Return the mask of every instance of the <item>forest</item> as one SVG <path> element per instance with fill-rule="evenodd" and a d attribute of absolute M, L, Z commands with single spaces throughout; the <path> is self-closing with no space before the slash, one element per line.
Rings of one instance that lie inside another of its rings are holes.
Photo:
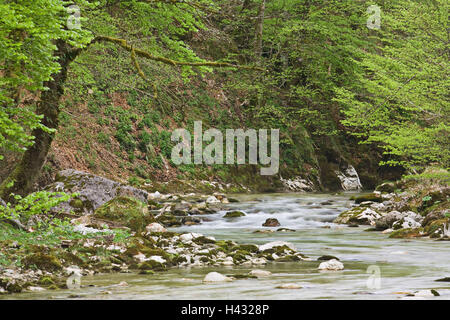
<path fill-rule="evenodd" d="M 415 297 L 450 299 L 448 248 L 450 237 L 450 137 L 448 1 L 438 0 L 87 0 L 0 0 L 0 245 L 0 297 L 48 299 L 57 291 L 69 298 L 95 299 L 105 294 L 113 298 L 202 299 L 212 290 L 214 299 L 301 299 L 362 299 L 360 292 L 370 291 L 384 299 Z M 229 291 L 211 285 L 216 282 L 229 284 Z M 89 289 L 80 287 L 80 283 L 94 283 Z M 157 288 L 162 285 L 166 289 L 163 295 Z M 408 253 L 420 252 L 420 259 Z"/>

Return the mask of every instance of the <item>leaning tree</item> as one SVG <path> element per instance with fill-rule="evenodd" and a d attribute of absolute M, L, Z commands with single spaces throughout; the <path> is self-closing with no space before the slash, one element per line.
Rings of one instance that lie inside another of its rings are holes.
<path fill-rule="evenodd" d="M 0 186 L 0 198 L 9 201 L 13 201 L 13 194 L 24 195 L 32 191 L 44 164 L 57 128 L 60 111 L 60 102 L 71 63 L 83 52 L 89 49 L 94 43 L 105 42 L 116 45 L 129 53 L 131 62 L 139 76 L 149 82 L 139 63 L 139 58 L 176 67 L 201 67 L 252 69 L 261 69 L 257 67 L 245 66 L 227 62 L 216 62 L 206 61 L 195 56 L 193 61 L 176 60 L 153 54 L 145 50 L 136 48 L 125 39 L 97 33 L 78 24 L 77 8 L 82 7 L 84 11 L 94 10 L 116 4 L 131 3 L 139 3 L 140 8 L 164 7 L 163 13 L 175 9 L 184 14 L 176 18 L 181 21 L 181 28 L 188 23 L 193 24 L 200 19 L 203 13 L 213 10 L 214 5 L 212 0 L 192 0 L 188 1 L 178 0 L 102 0 L 94 4 L 86 0 L 69 1 L 61 0 L 24 0 L 12 1 L 6 0 L 0 6 L 0 64 L 1 68 L 0 91 L 0 148 L 23 152 L 22 156 L 13 170 Z M 30 93 L 38 98 L 34 108 L 23 104 L 24 93 Z M 124 10 L 131 7 L 123 6 Z"/>

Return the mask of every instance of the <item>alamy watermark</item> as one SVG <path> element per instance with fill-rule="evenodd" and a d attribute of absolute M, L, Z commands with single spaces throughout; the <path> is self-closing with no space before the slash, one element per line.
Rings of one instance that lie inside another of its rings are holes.
<path fill-rule="evenodd" d="M 70 30 L 77 29 L 81 29 L 81 11 L 79 6 L 75 5 L 71 5 L 66 8 L 66 10 L 69 15 L 67 19 L 67 28 Z"/>
<path fill-rule="evenodd" d="M 366 273 L 370 275 L 366 282 L 366 287 L 369 289 L 380 289 L 381 287 L 381 270 L 379 266 L 375 265 L 370 265 L 367 269 Z"/>
<path fill-rule="evenodd" d="M 259 129 L 258 131 L 254 129 L 225 129 L 225 145 L 224 142 L 224 135 L 219 129 L 211 128 L 203 132 L 202 121 L 194 121 L 193 149 L 192 153 L 192 137 L 190 132 L 185 129 L 177 129 L 173 131 L 171 138 L 173 142 L 179 142 L 172 149 L 171 158 L 172 162 L 177 165 L 184 164 L 205 164 L 209 165 L 214 164 L 246 164 L 248 159 L 248 164 L 258 164 L 269 167 L 262 167 L 260 171 L 260 175 L 273 175 L 278 173 L 279 167 L 279 129 L 270 129 L 270 140 L 268 134 L 269 129 Z M 203 147 L 203 142 L 210 142 L 207 146 Z M 270 142 L 270 157 L 268 148 Z"/>
<path fill-rule="evenodd" d="M 381 27 L 381 8 L 376 5 L 372 5 L 367 8 L 367 14 L 369 14 L 369 16 L 367 20 L 367 28 L 372 29 L 379 30 Z"/>
<path fill-rule="evenodd" d="M 79 289 L 81 286 L 81 278 L 82 276 L 81 271 L 78 267 L 74 266 L 70 266 L 72 267 L 67 268 L 66 272 L 70 275 L 69 276 L 66 281 L 67 288 L 70 289 Z"/>

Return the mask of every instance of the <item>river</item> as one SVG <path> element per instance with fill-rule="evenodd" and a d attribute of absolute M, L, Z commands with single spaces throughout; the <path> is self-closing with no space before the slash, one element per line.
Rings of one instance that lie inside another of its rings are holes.
<path fill-rule="evenodd" d="M 243 243 L 263 244 L 275 240 L 292 242 L 300 252 L 310 257 L 312 261 L 270 263 L 262 268 L 272 272 L 272 276 L 258 279 L 243 279 L 225 283 L 205 284 L 201 281 L 206 273 L 214 271 L 229 275 L 247 273 L 256 267 L 227 267 L 175 268 L 163 273 L 151 275 L 123 274 L 108 274 L 82 277 L 82 288 L 74 290 L 48 291 L 5 296 L 6 299 L 183 299 L 387 299 L 450 299 L 450 283 L 434 280 L 450 276 L 450 243 L 424 239 L 389 239 L 388 235 L 377 232 L 366 232 L 367 226 L 352 228 L 331 223 L 340 212 L 351 207 L 350 194 L 292 194 L 238 195 L 239 203 L 228 204 L 228 208 L 243 210 L 247 216 L 230 220 L 222 219 L 224 212 L 206 216 L 209 221 L 197 226 L 174 228 L 177 232 L 188 231 Z M 345 264 L 345 271 L 319 271 L 317 258 L 322 255 L 332 255 L 337 257 Z M 294 229 L 294 232 L 254 233 L 255 230 L 268 229 L 260 226 L 268 217 L 277 218 L 284 228 Z M 433 288 L 440 293 L 440 297 L 408 297 L 407 293 Z M 277 285 L 296 282 L 302 289 L 276 289 Z M 117 286 L 122 281 L 128 282 L 128 286 Z"/>

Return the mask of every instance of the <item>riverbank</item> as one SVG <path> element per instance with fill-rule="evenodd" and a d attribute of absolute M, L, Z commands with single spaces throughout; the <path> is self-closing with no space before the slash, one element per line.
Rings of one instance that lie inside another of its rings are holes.
<path fill-rule="evenodd" d="M 236 210 L 224 211 L 224 205 L 238 201 L 218 193 L 206 195 L 192 193 L 186 194 L 162 194 L 158 192 L 151 193 L 131 187 L 122 185 L 110 180 L 85 173 L 73 171 L 63 172 L 58 181 L 48 186 L 48 190 L 53 189 L 70 193 L 77 192 L 77 196 L 70 201 L 57 205 L 51 214 L 59 223 L 53 222 L 46 230 L 39 227 L 42 217 L 36 216 L 25 224 L 25 230 L 17 229 L 8 224 L 0 224 L 0 293 L 19 293 L 23 291 L 37 291 L 65 289 L 71 286 L 66 279 L 74 275 L 83 276 L 106 273 L 136 273 L 148 275 L 175 267 L 232 266 L 244 265 L 251 266 L 265 266 L 269 261 L 286 262 L 296 262 L 308 259 L 289 243 L 281 242 L 273 242 L 260 246 L 206 237 L 199 233 L 187 232 L 183 233 L 168 231 L 166 227 L 191 226 L 208 220 L 208 215 L 223 212 L 224 219 L 236 219 L 245 213 Z M 233 277 L 247 278 L 256 276 L 249 274 L 240 274 Z M 66 219 L 63 223 L 58 219 Z"/>
<path fill-rule="evenodd" d="M 355 205 L 350 209 L 341 213 L 334 222 L 339 224 L 358 225 L 369 225 L 372 231 L 381 231 L 393 238 L 410 238 L 425 237 L 442 241 L 450 241 L 450 188 L 447 180 L 431 179 L 413 179 L 409 178 L 394 182 L 387 182 L 379 185 L 373 193 L 361 195 L 354 198 Z"/>
<path fill-rule="evenodd" d="M 217 239 L 227 239 L 238 244 L 251 243 L 258 246 L 275 241 L 291 242 L 298 251 L 310 259 L 294 262 L 282 262 L 270 261 L 265 265 L 208 265 L 188 267 L 171 267 L 162 272 L 157 271 L 152 274 L 139 274 L 140 271 L 100 273 L 82 276 L 80 289 L 48 290 L 40 292 L 29 292 L 25 290 L 19 294 L 4 295 L 2 299 L 221 299 L 331 299 L 450 299 L 450 283 L 435 280 L 447 278 L 450 274 L 446 243 L 422 238 L 412 239 L 391 239 L 379 232 L 365 232 L 366 226 L 349 227 L 332 223 L 338 214 L 351 206 L 351 193 L 340 194 L 285 193 L 281 194 L 262 194 L 234 195 L 239 202 L 228 204 L 226 210 L 241 209 L 247 215 L 230 221 L 223 219 L 224 211 L 208 215 L 209 220 L 197 225 L 176 227 L 168 230 L 183 233 L 198 233 Z M 322 271 L 317 269 L 326 255 L 337 257 L 344 265 L 344 269 L 337 271 Z M 209 272 L 217 272 L 228 277 L 235 277 L 234 281 L 210 283 L 202 281 Z M 277 217 L 282 227 L 262 228 L 262 224 L 269 216 Z M 241 278 L 256 269 L 271 272 L 269 276 Z M 298 289 L 282 289 L 277 287 L 290 284 L 296 285 Z M 380 276 L 380 286 L 368 280 L 375 279 Z M 431 290 L 437 291 L 441 296 L 431 296 Z M 293 231 L 276 231 L 283 227 Z M 254 231 L 265 229 L 264 233 Z"/>
<path fill-rule="evenodd" d="M 37 230 L 30 232 L 22 231 L 1 223 L 0 292 L 5 293 L 24 293 L 52 295 L 53 290 L 68 289 L 67 279 L 76 274 L 84 279 L 109 278 L 107 287 L 121 288 L 128 287 L 128 279 L 139 279 L 149 283 L 166 275 L 183 274 L 187 279 L 192 269 L 193 285 L 200 285 L 209 272 L 218 272 L 226 278 L 217 279 L 222 283 L 233 281 L 253 281 L 252 286 L 260 287 L 264 283 L 270 283 L 272 290 L 282 290 L 278 286 L 309 288 L 314 281 L 327 282 L 325 274 L 335 282 L 338 289 L 343 276 L 350 281 L 366 279 L 368 267 L 374 265 L 401 273 L 400 278 L 411 275 L 407 268 L 427 275 L 415 288 L 403 288 L 401 284 L 390 285 L 389 289 L 414 295 L 418 289 L 437 290 L 444 295 L 447 287 L 433 285 L 435 280 L 444 279 L 450 271 L 444 254 L 445 243 L 426 240 L 417 243 L 385 242 L 389 251 L 378 250 L 387 236 L 379 232 L 364 232 L 353 220 L 349 222 L 352 229 L 332 222 L 343 212 L 338 219 L 344 217 L 355 200 L 359 205 L 351 210 L 390 204 L 376 201 L 367 202 L 367 195 L 296 194 L 252 195 L 227 196 L 223 194 L 162 194 L 155 192 L 146 194 L 147 204 L 121 194 L 101 204 L 83 197 L 68 204 L 79 209 L 78 216 L 70 218 L 68 223 L 44 232 Z M 384 184 L 372 196 L 393 199 L 406 199 L 405 194 L 414 194 L 411 199 L 427 198 L 421 193 L 408 193 L 406 189 L 383 191 L 392 184 Z M 319 270 L 320 264 L 334 258 L 341 262 L 344 268 L 323 273 Z M 436 200 L 427 207 L 425 217 L 448 204 Z M 256 275 L 261 269 L 269 272 L 269 277 L 262 279 Z M 275 219 L 279 225 L 263 226 L 270 219 Z M 128 196 L 131 191 L 143 196 L 140 190 L 127 189 Z M 371 225 L 358 217 L 359 225 Z M 297 273 L 305 275 L 299 283 Z M 125 220 L 123 213 L 135 218 Z M 73 189 L 77 184 L 72 180 L 69 184 Z M 390 201 L 397 206 L 402 201 Z M 438 263 L 440 267 L 432 267 L 433 263 Z M 93 205 L 83 207 L 80 203 Z M 437 189 L 426 189 L 432 193 Z M 388 256 L 396 258 L 390 262 Z M 83 279 L 84 290 L 88 290 Z M 411 251 L 419 254 L 410 256 Z M 104 289 L 106 295 L 111 290 Z"/>

